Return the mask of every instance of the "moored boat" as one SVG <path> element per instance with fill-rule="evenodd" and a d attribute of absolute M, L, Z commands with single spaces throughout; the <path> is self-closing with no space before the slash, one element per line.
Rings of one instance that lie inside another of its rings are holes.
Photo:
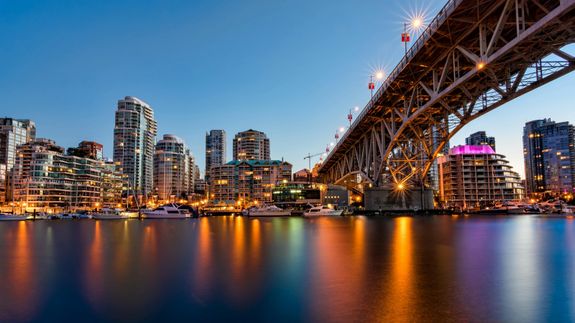
<path fill-rule="evenodd" d="M 343 210 L 336 210 L 327 206 L 317 206 L 309 209 L 304 212 L 303 216 L 305 217 L 326 216 L 341 216 L 343 212 Z"/>
<path fill-rule="evenodd" d="M 190 213 L 187 209 L 180 208 L 175 204 L 168 204 L 159 207 L 150 211 L 147 210 L 142 212 L 142 218 L 149 219 L 184 219 L 190 217 Z"/>
<path fill-rule="evenodd" d="M 10 214 L 6 214 L 0 213 L 0 221 L 19 221 L 28 220 L 29 218 L 28 216 L 22 215 Z"/>
<path fill-rule="evenodd" d="M 129 219 L 128 215 L 124 214 L 118 209 L 114 209 L 104 208 L 99 212 L 92 214 L 92 218 L 96 220 L 116 220 Z"/>
<path fill-rule="evenodd" d="M 274 205 L 268 205 L 270 206 L 254 207 L 247 209 L 247 215 L 251 217 L 272 217 L 291 216 L 291 210 L 287 209 L 283 209 L 278 207 Z"/>

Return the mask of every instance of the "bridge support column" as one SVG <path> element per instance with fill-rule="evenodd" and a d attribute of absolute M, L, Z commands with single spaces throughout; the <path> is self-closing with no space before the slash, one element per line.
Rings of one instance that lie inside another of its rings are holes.
<path fill-rule="evenodd" d="M 364 203 L 366 211 L 398 211 L 403 210 L 407 211 L 422 210 L 430 210 L 434 208 L 433 203 L 433 190 L 431 189 L 403 191 L 399 192 L 390 188 L 380 187 L 382 188 L 370 188 L 365 190 L 364 195 Z"/>

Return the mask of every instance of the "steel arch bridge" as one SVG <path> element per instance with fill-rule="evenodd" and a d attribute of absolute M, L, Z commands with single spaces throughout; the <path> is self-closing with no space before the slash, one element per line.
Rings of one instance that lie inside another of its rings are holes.
<path fill-rule="evenodd" d="M 508 102 L 574 70 L 575 58 L 562 49 L 575 41 L 575 0 L 450 0 L 442 9 L 378 90 L 320 167 L 319 173 L 324 182 L 342 184 L 362 189 L 363 185 L 401 187 L 413 182 L 429 185 L 426 179 L 435 159 L 448 145 L 449 139 L 466 124 Z"/>

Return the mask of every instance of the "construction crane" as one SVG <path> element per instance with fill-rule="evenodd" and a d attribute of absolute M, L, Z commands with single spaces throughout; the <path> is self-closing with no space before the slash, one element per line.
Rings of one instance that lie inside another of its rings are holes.
<path fill-rule="evenodd" d="M 320 152 L 322 153 L 317 153 L 312 155 L 311 153 L 307 153 L 309 154 L 303 158 L 305 159 L 303 160 L 308 159 L 308 168 L 310 173 L 309 176 L 309 182 L 311 183 L 312 176 L 311 161 L 312 158 L 315 157 L 319 156 L 324 154 L 324 152 Z"/>

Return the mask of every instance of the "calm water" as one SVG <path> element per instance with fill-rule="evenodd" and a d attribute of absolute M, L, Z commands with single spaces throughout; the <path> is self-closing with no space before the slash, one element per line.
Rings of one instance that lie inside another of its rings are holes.
<path fill-rule="evenodd" d="M 51 221 L 0 223 L 0 321 L 91 321 L 114 320 L 147 321 L 322 321 L 446 321 L 557 322 L 575 320 L 575 219 L 528 216 L 506 217 L 405 217 L 388 218 L 378 217 L 249 219 L 241 217 L 215 217 L 189 220 Z"/>

